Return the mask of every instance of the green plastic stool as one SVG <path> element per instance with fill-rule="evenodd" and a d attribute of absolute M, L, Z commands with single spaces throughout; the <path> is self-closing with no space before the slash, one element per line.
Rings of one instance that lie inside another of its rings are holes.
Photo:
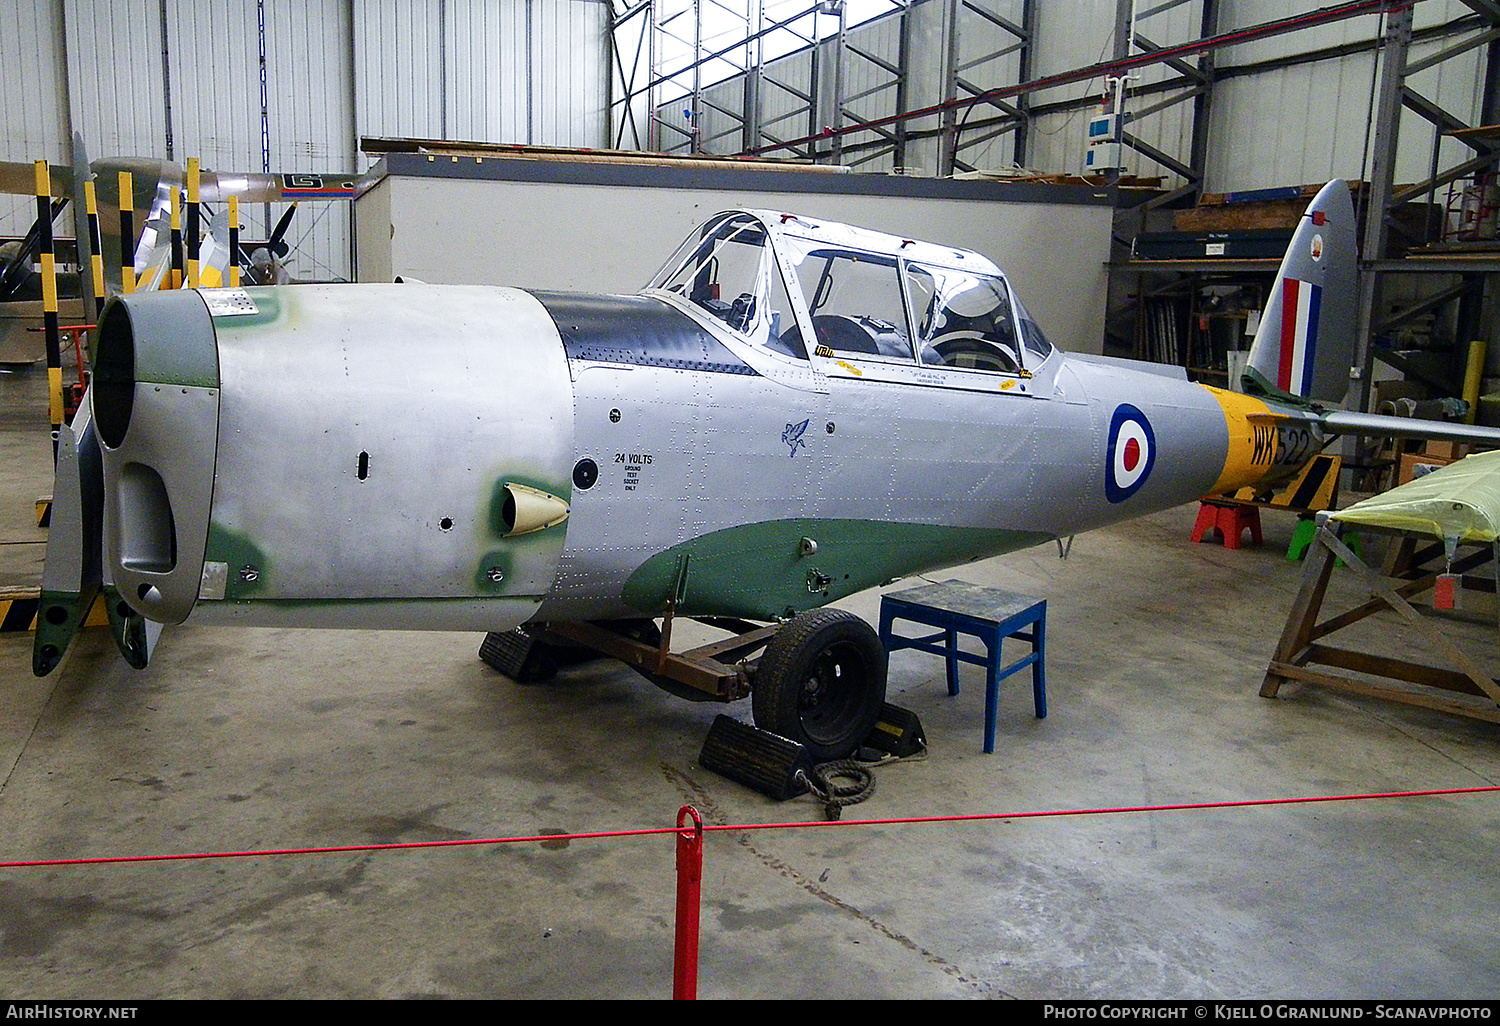
<path fill-rule="evenodd" d="M 1293 561 L 1302 561 L 1311 545 L 1317 529 L 1316 520 L 1304 517 L 1299 519 L 1287 552 L 1287 559 Z M 1364 559 L 1359 534 L 1351 532 L 1341 536 L 1341 541 L 1357 556 Z M 1343 561 L 1339 560 L 1336 565 L 1343 566 Z"/>

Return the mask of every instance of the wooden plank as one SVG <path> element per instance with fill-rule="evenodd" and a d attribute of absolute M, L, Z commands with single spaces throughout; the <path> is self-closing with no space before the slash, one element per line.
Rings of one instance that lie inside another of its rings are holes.
<path fill-rule="evenodd" d="M 691 653 L 667 653 L 663 660 L 660 648 L 624 636 L 587 622 L 566 621 L 545 624 L 546 630 L 618 659 L 650 676 L 661 676 L 726 701 L 743 697 L 750 692 L 748 683 L 738 666 L 722 663 L 707 657 L 696 657 Z"/>
<path fill-rule="evenodd" d="M 1302 663 L 1328 666 L 1385 677 L 1418 685 L 1483 697 L 1489 697 L 1465 675 L 1448 669 L 1370 653 L 1322 645 L 1310 645 L 1301 659 Z"/>
<path fill-rule="evenodd" d="M 1434 577 L 1429 573 L 1396 587 L 1362 561 L 1325 524 L 1319 526 L 1305 567 L 1302 587 L 1292 607 L 1281 640 L 1265 674 L 1260 691 L 1262 697 L 1275 697 L 1282 682 L 1291 680 L 1500 723 L 1500 684 L 1464 651 L 1434 627 L 1406 599 L 1431 587 Z M 1425 638 L 1459 666 L 1459 670 L 1313 642 L 1385 608 L 1397 612 L 1413 632 Z M 1316 622 L 1336 557 L 1361 577 L 1372 600 L 1320 623 Z M 1411 685 L 1411 690 L 1307 668 L 1311 665 L 1329 666 Z M 1488 700 L 1484 705 L 1457 703 L 1433 692 L 1452 692 Z M 1487 556 L 1487 550 L 1454 562 L 1470 570 Z M 1400 547 L 1408 557 L 1415 542 L 1404 536 Z M 1398 562 L 1412 566 L 1404 557 Z"/>
<path fill-rule="evenodd" d="M 698 660 L 712 660 L 720 662 L 727 660 L 737 661 L 745 655 L 767 644 L 780 630 L 779 623 L 755 628 L 734 636 L 689 650 L 683 655 Z"/>
<path fill-rule="evenodd" d="M 1500 723 L 1500 707 L 1489 707 L 1453 702 L 1425 694 L 1400 690 L 1337 675 L 1323 673 L 1288 663 L 1272 662 L 1267 675 L 1277 677 L 1278 681 L 1287 680 L 1324 687 L 1333 690 L 1431 709 L 1442 712 L 1486 721 Z"/>
<path fill-rule="evenodd" d="M 1344 613 L 1318 624 L 1310 633 L 1308 641 L 1324 637 L 1377 612 L 1391 610 L 1391 606 L 1383 598 L 1374 598 L 1369 601 Z M 1410 582 L 1397 589 L 1397 593 L 1403 597 L 1410 597 L 1432 588 L 1437 575 L 1430 575 Z"/>
<path fill-rule="evenodd" d="M 34 630 L 40 606 L 40 593 L 36 587 L 24 588 L 0 588 L 0 633 L 27 632 Z M 86 627 L 108 626 L 107 609 L 105 603 L 97 598 L 84 617 L 81 626 Z"/>
<path fill-rule="evenodd" d="M 1295 199 L 1190 208 L 1173 212 L 1173 221 L 1176 231 L 1216 231 L 1294 229 L 1298 223 L 1307 205 L 1305 200 Z"/>
<path fill-rule="evenodd" d="M 1285 627 L 1273 656 L 1273 664 L 1294 662 L 1310 641 L 1335 562 L 1333 552 L 1319 540 L 1326 529 L 1320 528 L 1306 556 L 1301 588 L 1291 607 Z M 1259 692 L 1262 697 L 1275 697 L 1280 681 L 1268 670 Z"/>
<path fill-rule="evenodd" d="M 848 169 L 840 165 L 816 164 L 801 160 L 766 157 L 745 158 L 707 155 L 671 155 L 654 152 L 542 146 L 538 145 L 428 139 L 422 138 L 394 139 L 363 137 L 360 150 L 368 154 L 399 153 L 422 153 L 435 157 L 466 157 L 480 159 L 518 159 L 572 163 L 639 164 L 658 166 L 724 167 L 809 172 L 819 174 L 848 174 Z"/>
<path fill-rule="evenodd" d="M 1456 139 L 1500 139 L 1500 125 L 1482 125 L 1444 132 L 1443 135 Z"/>

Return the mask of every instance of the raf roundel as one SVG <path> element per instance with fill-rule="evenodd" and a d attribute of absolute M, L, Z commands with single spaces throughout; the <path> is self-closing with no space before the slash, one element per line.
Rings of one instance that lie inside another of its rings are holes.
<path fill-rule="evenodd" d="M 1105 478 L 1106 496 L 1111 503 L 1120 503 L 1134 495 L 1149 477 L 1154 464 L 1156 447 L 1153 429 L 1144 414 L 1132 404 L 1122 404 L 1116 408 L 1111 420 Z"/>

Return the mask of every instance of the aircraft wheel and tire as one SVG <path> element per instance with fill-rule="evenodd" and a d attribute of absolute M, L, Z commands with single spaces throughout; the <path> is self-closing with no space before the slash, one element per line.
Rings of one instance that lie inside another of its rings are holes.
<path fill-rule="evenodd" d="M 885 700 L 887 664 L 885 652 L 875 631 L 861 618 L 841 610 L 823 608 L 803 613 L 791 619 L 772 639 L 758 665 L 751 696 L 754 724 L 805 746 L 816 762 L 846 757 L 871 733 Z"/>

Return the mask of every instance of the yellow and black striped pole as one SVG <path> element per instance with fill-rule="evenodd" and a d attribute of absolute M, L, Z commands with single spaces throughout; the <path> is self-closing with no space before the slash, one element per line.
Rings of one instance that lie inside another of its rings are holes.
<path fill-rule="evenodd" d="M 89 181 L 84 184 L 90 251 L 90 269 L 92 285 L 95 302 L 96 316 L 102 312 L 106 298 L 100 228 L 95 185 L 93 181 Z"/>
<path fill-rule="evenodd" d="M 200 168 L 198 158 L 189 158 L 187 168 L 187 277 L 186 284 L 189 289 L 199 287 L 200 257 L 200 217 L 199 198 Z"/>
<path fill-rule="evenodd" d="M 136 289 L 136 282 L 134 270 L 134 255 L 136 247 L 136 238 L 134 228 L 134 215 L 133 178 L 131 172 L 119 172 L 118 178 L 121 251 L 121 284 L 123 293 L 133 293 Z"/>
<path fill-rule="evenodd" d="M 239 262 L 239 222 L 238 197 L 232 194 L 228 199 L 228 217 L 229 227 L 228 232 L 229 260 L 227 270 L 229 287 L 239 287 L 241 270 Z"/>
<path fill-rule="evenodd" d="M 171 271 L 168 288 L 176 289 L 181 288 L 183 283 L 183 245 L 181 223 L 181 205 L 179 191 L 174 185 L 170 191 L 170 265 Z"/>
<path fill-rule="evenodd" d="M 53 214 L 48 161 L 38 159 L 35 163 L 37 223 L 39 232 L 39 253 L 43 299 L 43 317 L 49 385 L 49 407 L 53 453 L 56 460 L 63 418 L 61 351 L 58 312 L 58 296 L 52 222 Z"/>

